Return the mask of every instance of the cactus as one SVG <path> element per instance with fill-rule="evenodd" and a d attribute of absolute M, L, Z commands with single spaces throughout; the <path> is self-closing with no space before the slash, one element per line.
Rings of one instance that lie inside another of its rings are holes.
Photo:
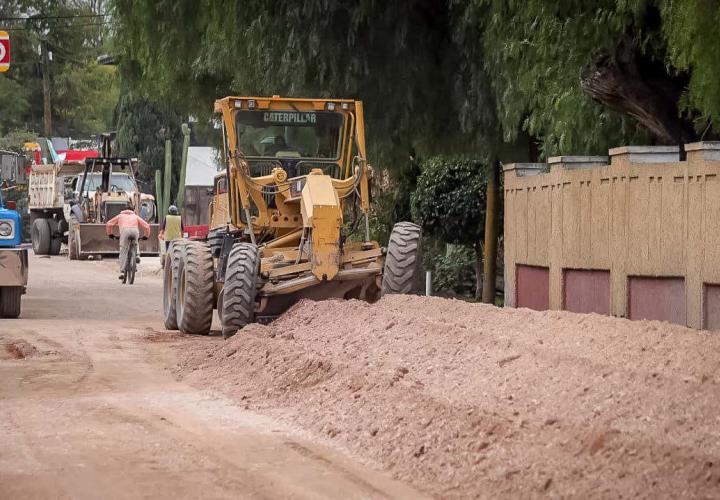
<path fill-rule="evenodd" d="M 162 210 L 164 205 L 162 185 L 162 175 L 160 169 L 155 169 L 155 181 L 156 201 L 156 205 L 158 212 L 158 219 L 161 219 L 164 213 Z"/>
<path fill-rule="evenodd" d="M 166 214 L 170 204 L 171 196 L 172 170 L 172 144 L 170 139 L 166 139 L 165 144 L 165 160 L 163 186 L 163 204 L 161 213 L 163 216 Z"/>
<path fill-rule="evenodd" d="M 190 129 L 187 124 L 183 123 L 181 127 L 183 136 L 183 145 L 181 161 L 181 167 L 176 198 L 176 203 L 180 211 L 182 212 L 184 203 L 185 185 L 189 144 L 190 140 Z"/>

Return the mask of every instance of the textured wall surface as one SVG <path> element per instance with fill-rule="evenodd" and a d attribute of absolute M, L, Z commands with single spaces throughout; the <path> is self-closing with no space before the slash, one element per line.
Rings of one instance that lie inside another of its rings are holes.
<path fill-rule="evenodd" d="M 720 308 L 720 298 L 706 300 L 705 294 L 709 287 L 720 284 L 720 143 L 705 142 L 686 145 L 687 159 L 679 162 L 678 147 L 623 147 L 610 150 L 609 157 L 552 157 L 547 164 L 511 164 L 505 166 L 505 301 L 507 306 L 516 306 L 517 265 L 548 267 L 549 271 L 548 304 L 549 309 L 586 308 L 588 301 L 596 300 L 595 307 L 600 305 L 599 298 L 586 297 L 579 301 L 568 300 L 565 278 L 568 270 L 609 272 L 609 301 L 607 313 L 621 317 L 630 317 L 629 278 L 679 278 L 683 286 L 685 324 L 694 328 L 720 327 L 720 312 L 704 311 L 709 307 Z M 589 290 L 598 274 L 570 275 L 570 290 Z M 647 294 L 660 293 L 659 288 L 643 281 L 635 295 L 635 304 L 641 304 Z M 677 321 L 679 311 L 661 318 Z M 676 301 L 679 292 L 673 287 L 672 298 Z"/>

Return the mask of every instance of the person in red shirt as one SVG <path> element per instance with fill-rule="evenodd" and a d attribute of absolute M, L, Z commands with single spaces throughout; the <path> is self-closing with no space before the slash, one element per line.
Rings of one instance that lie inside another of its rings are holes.
<path fill-rule="evenodd" d="M 150 236 L 150 227 L 148 223 L 140 217 L 133 211 L 131 205 L 129 207 L 113 218 L 106 223 L 106 231 L 108 236 L 112 237 L 112 231 L 114 226 L 118 226 L 120 235 L 119 253 L 119 264 L 120 274 L 119 278 L 123 280 L 128 247 L 131 241 L 139 242 L 139 229 L 143 228 L 145 238 Z"/>

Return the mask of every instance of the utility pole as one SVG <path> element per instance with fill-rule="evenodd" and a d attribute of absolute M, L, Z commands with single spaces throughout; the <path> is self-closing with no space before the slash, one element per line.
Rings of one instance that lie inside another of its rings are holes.
<path fill-rule="evenodd" d="M 51 57 L 48 51 L 46 41 L 42 39 L 41 44 L 42 74 L 43 100 L 43 127 L 45 137 L 49 139 L 52 135 L 51 97 L 50 80 L 50 63 Z"/>
<path fill-rule="evenodd" d="M 482 302 L 493 304 L 495 300 L 496 288 L 496 267 L 497 255 L 498 223 L 497 208 L 499 196 L 499 174 L 500 164 L 496 157 L 492 162 L 490 169 L 490 174 L 487 185 L 486 198 L 486 210 L 484 256 Z"/>

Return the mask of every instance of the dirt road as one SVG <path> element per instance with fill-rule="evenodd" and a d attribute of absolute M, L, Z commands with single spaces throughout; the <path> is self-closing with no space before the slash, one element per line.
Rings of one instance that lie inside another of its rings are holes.
<path fill-rule="evenodd" d="M 244 409 L 244 404 L 178 381 L 167 368 L 175 365 L 174 351 L 168 348 L 160 320 L 161 282 L 156 259 L 143 262 L 136 286 L 120 286 L 112 262 L 69 262 L 63 257 L 31 259 L 29 294 L 24 297 L 22 320 L 0 320 L 0 498 L 340 498 L 419 497 L 413 489 L 288 425 Z M 218 344 L 218 339 L 202 338 L 194 341 Z"/>

